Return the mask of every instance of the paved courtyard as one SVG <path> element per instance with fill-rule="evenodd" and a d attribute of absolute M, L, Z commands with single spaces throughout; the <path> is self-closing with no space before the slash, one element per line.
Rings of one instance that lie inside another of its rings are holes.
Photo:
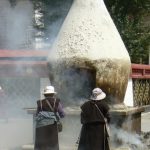
<path fill-rule="evenodd" d="M 24 148 L 24 150 L 33 150 L 33 144 L 32 146 L 33 140 L 33 126 L 32 117 L 28 119 L 12 119 L 4 120 L 0 119 L 0 133 L 1 131 L 0 138 L 0 150 L 23 150 L 23 146 Z M 60 150 L 75 150 L 76 144 L 75 146 L 75 142 L 78 136 L 79 132 L 79 131 L 73 130 L 71 129 L 77 127 L 78 130 L 80 130 L 81 125 L 80 124 L 79 119 L 76 119 L 76 121 L 72 120 L 72 126 L 70 126 L 69 130 L 64 127 L 64 132 L 66 132 L 66 134 L 64 134 L 60 133 L 61 142 L 60 143 Z M 150 112 L 145 112 L 147 113 L 142 113 L 141 124 L 141 130 L 144 132 L 150 132 Z M 63 145 L 64 139 L 67 139 L 67 142 L 71 144 L 67 146 L 65 146 Z M 73 131 L 73 136 L 69 137 L 71 131 L 71 134 Z M 66 124 L 68 124 L 67 120 L 65 123 Z"/>
<path fill-rule="evenodd" d="M 148 113 L 142 113 L 141 122 L 141 130 L 144 132 L 150 132 L 150 112 L 146 112 Z"/>

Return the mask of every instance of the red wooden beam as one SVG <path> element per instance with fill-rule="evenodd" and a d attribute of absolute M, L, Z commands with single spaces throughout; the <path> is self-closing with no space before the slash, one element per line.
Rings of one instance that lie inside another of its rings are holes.
<path fill-rule="evenodd" d="M 0 50 L 0 58 L 4 58 L 4 57 L 8 58 L 23 57 L 47 57 L 48 55 L 48 51 L 44 50 Z"/>
<path fill-rule="evenodd" d="M 4 67 L 9 66 L 13 67 L 16 66 L 41 66 L 42 67 L 43 66 L 47 66 L 47 61 L 20 61 L 6 60 L 0 60 L 0 67 Z"/>
<path fill-rule="evenodd" d="M 30 62 L 22 61 L 21 62 L 15 61 L 5 61 L 1 62 L 0 60 L 0 77 L 38 77 L 40 78 L 44 77 L 42 78 L 48 77 L 48 73 L 47 62 L 45 61 L 28 61 Z"/>
<path fill-rule="evenodd" d="M 135 68 L 142 69 L 150 69 L 150 65 L 138 64 L 136 64 L 132 63 L 132 69 L 137 69 Z"/>
<path fill-rule="evenodd" d="M 48 72 L 47 63 L 46 59 L 48 55 L 48 51 L 30 50 L 0 50 L 0 77 L 48 77 Z M 42 61 L 32 59 L 33 57 L 36 58 L 44 58 L 42 57 L 46 58 Z M 20 59 L 15 59 L 17 58 L 22 58 Z M 26 58 L 28 59 L 23 59 Z"/>
<path fill-rule="evenodd" d="M 132 64 L 131 67 L 132 67 L 132 71 L 131 76 L 132 78 L 143 79 L 150 79 L 150 65 L 136 64 Z"/>

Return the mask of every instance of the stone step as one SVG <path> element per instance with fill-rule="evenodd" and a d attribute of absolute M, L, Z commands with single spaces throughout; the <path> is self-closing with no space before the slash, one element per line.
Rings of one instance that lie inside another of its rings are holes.
<path fill-rule="evenodd" d="M 77 150 L 77 146 L 61 146 L 60 150 Z M 22 150 L 34 150 L 34 145 L 32 144 L 27 144 L 29 145 L 24 145 L 22 146 Z M 111 149 L 112 150 L 132 150 L 128 147 L 119 147 L 121 148 Z"/>
<path fill-rule="evenodd" d="M 24 145 L 22 146 L 22 150 L 34 150 L 34 145 L 32 144 L 27 144 L 29 145 Z"/>
<path fill-rule="evenodd" d="M 69 145 L 65 146 L 60 145 L 61 149 L 60 147 L 60 150 L 76 150 L 77 148 L 77 146 L 73 146 Z M 32 144 L 26 144 L 28 145 L 23 145 L 22 148 L 22 150 L 34 150 L 34 145 Z"/>

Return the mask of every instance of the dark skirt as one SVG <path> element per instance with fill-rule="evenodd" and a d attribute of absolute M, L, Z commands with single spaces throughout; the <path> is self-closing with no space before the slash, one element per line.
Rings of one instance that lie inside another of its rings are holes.
<path fill-rule="evenodd" d="M 49 125 L 42 127 L 36 128 L 35 139 L 35 146 L 34 150 L 59 150 L 58 137 L 57 126 L 56 122 L 55 124 Z"/>
<path fill-rule="evenodd" d="M 108 139 L 108 138 L 105 133 L 104 124 L 100 123 L 101 122 L 97 122 L 95 123 L 85 124 L 82 126 L 80 138 L 79 143 L 78 150 L 109 150 Z"/>

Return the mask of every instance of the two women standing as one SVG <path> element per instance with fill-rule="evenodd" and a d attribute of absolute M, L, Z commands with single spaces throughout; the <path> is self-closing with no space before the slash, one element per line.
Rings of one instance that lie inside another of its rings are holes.
<path fill-rule="evenodd" d="M 106 129 L 106 120 L 109 124 L 110 119 L 109 110 L 109 108 L 105 100 L 106 95 L 100 88 L 96 88 L 92 91 L 92 95 L 90 99 L 81 106 L 81 121 L 82 127 L 79 141 L 78 150 L 110 150 L 109 148 L 108 137 L 108 133 Z M 35 150 L 59 150 L 58 135 L 57 124 L 55 120 L 53 123 L 47 124 L 36 128 L 35 146 Z M 64 116 L 64 112 L 61 104 L 59 99 L 55 97 L 56 92 L 55 91 L 53 86 L 47 86 L 43 93 L 45 97 L 43 100 L 41 100 L 37 101 L 37 114 L 41 114 L 39 113 L 43 111 L 46 112 L 50 112 L 50 114 L 53 118 L 58 112 L 59 117 L 63 118 Z"/>

